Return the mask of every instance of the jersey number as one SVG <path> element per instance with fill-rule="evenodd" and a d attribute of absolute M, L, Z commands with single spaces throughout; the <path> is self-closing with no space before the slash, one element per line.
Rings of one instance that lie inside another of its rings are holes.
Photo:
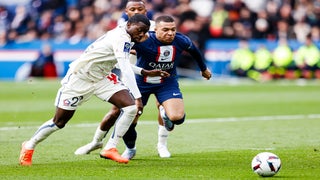
<path fill-rule="evenodd" d="M 113 84 L 117 84 L 118 82 L 118 78 L 116 74 L 112 73 L 108 75 L 107 78 L 111 81 L 113 81 Z"/>
<path fill-rule="evenodd" d="M 78 96 L 80 97 L 74 97 L 73 96 L 72 101 L 70 105 L 72 107 L 77 107 L 77 105 L 83 98 L 83 96 Z"/>

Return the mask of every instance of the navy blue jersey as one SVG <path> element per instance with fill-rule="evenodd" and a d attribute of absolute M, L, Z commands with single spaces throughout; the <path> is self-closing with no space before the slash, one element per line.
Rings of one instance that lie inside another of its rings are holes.
<path fill-rule="evenodd" d="M 177 61 L 180 57 L 183 51 L 189 52 L 198 64 L 201 71 L 203 71 L 207 68 L 205 64 L 202 56 L 199 50 L 192 42 L 188 37 L 180 33 L 176 33 L 175 38 L 171 44 L 164 44 L 157 40 L 154 32 L 150 30 L 149 34 L 149 38 L 145 41 L 141 43 L 136 43 L 133 47 L 137 53 L 137 66 L 147 70 L 160 69 L 166 71 L 170 73 L 170 77 L 166 78 L 159 77 L 148 77 L 144 76 L 136 75 L 137 84 L 142 95 L 142 101 L 145 106 L 150 95 L 154 94 L 161 105 L 163 101 L 172 98 L 182 98 L 182 93 L 180 92 L 179 85 L 177 79 L 177 72 L 176 68 L 177 64 Z"/>
<path fill-rule="evenodd" d="M 136 66 L 149 70 L 156 69 L 160 69 L 168 72 L 172 75 L 168 78 L 154 77 L 155 78 L 147 77 L 136 76 L 138 82 L 147 82 L 153 84 L 157 84 L 162 83 L 172 78 L 176 78 L 177 74 L 176 68 L 177 64 L 176 60 L 177 61 L 180 57 L 183 51 L 189 52 L 198 64 L 201 71 L 204 71 L 206 68 L 203 58 L 199 50 L 192 42 L 188 37 L 180 33 L 176 33 L 174 41 L 170 44 L 164 44 L 157 40 L 156 37 L 155 32 L 149 32 L 149 37 L 145 42 L 135 44 L 132 48 L 137 50 L 137 61 Z"/>

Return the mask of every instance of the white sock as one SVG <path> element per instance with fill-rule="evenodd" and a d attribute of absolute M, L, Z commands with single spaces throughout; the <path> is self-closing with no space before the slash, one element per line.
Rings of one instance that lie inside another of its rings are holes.
<path fill-rule="evenodd" d="M 123 136 L 126 133 L 135 117 L 136 113 L 136 105 L 132 105 L 121 109 L 123 111 L 120 115 L 115 125 L 113 133 L 110 137 L 105 147 L 104 146 L 104 150 L 107 150 L 112 148 L 116 148 L 117 145 L 119 141 Z"/>
<path fill-rule="evenodd" d="M 99 125 L 96 130 L 93 138 L 92 142 L 95 143 L 101 142 L 105 137 L 108 132 L 109 131 L 104 131 L 100 129 L 100 125 Z"/>
<path fill-rule="evenodd" d="M 31 138 L 25 145 L 26 149 L 34 149 L 36 145 L 45 139 L 51 134 L 56 131 L 60 129 L 60 128 L 57 127 L 53 121 L 53 119 L 50 119 L 39 127 L 39 128 Z"/>
<path fill-rule="evenodd" d="M 165 145 L 165 146 L 167 145 L 167 141 L 169 133 L 169 131 L 167 131 L 165 127 L 161 125 L 159 125 L 158 130 L 158 145 Z"/>

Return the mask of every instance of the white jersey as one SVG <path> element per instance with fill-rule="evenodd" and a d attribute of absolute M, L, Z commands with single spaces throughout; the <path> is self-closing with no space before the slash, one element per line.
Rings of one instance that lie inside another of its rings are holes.
<path fill-rule="evenodd" d="M 72 62 L 68 71 L 68 73 L 81 74 L 81 76 L 91 81 L 97 82 L 105 78 L 110 74 L 115 65 L 117 62 L 122 73 L 124 83 L 128 87 L 135 98 L 141 97 L 141 95 L 136 84 L 134 74 L 131 68 L 129 60 L 130 50 L 133 45 L 130 35 L 126 31 L 126 26 L 119 26 L 114 29 L 109 31 L 90 45 L 88 47 L 82 54 L 79 58 Z"/>
<path fill-rule="evenodd" d="M 154 31 L 155 27 L 155 22 L 156 21 L 150 20 L 150 26 L 149 31 Z"/>
<path fill-rule="evenodd" d="M 132 64 L 136 64 L 137 58 L 137 56 L 132 54 L 130 54 L 130 63 Z M 150 22 L 150 26 L 149 31 L 154 31 L 155 27 L 155 21 L 151 20 L 149 20 Z M 123 22 L 121 22 L 119 26 L 119 27 L 124 26 L 127 24 L 127 21 Z M 116 68 L 119 68 L 118 64 L 117 66 L 116 64 Z"/>

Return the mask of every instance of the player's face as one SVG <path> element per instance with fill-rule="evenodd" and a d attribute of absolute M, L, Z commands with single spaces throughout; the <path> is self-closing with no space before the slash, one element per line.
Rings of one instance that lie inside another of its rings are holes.
<path fill-rule="evenodd" d="M 126 7 L 125 11 L 129 18 L 136 14 L 139 14 L 146 15 L 147 11 L 144 4 L 142 3 L 144 2 L 128 2 Z"/>
<path fill-rule="evenodd" d="M 127 31 L 129 35 L 130 35 L 133 42 L 141 42 L 145 40 L 146 33 L 148 32 L 149 28 L 150 27 L 141 22 L 137 23 L 127 23 Z"/>
<path fill-rule="evenodd" d="M 170 44 L 174 40 L 176 33 L 176 26 L 175 22 L 166 22 L 160 21 L 162 22 L 157 23 L 155 29 L 156 34 L 156 38 L 161 42 L 165 44 Z"/>

